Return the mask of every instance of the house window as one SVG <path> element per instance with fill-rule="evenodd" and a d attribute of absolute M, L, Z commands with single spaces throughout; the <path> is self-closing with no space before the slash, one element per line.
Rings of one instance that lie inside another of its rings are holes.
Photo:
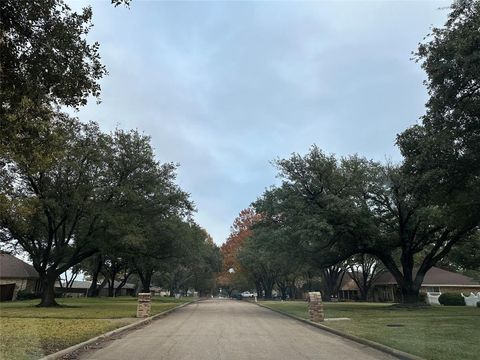
<path fill-rule="evenodd" d="M 439 287 L 427 287 L 426 290 L 428 292 L 440 292 L 440 291 Z"/>

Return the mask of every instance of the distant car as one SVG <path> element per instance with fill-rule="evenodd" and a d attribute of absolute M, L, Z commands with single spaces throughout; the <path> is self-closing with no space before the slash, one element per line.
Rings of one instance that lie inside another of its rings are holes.
<path fill-rule="evenodd" d="M 255 294 L 249 292 L 249 291 L 245 291 L 241 293 L 241 296 L 244 298 L 251 298 L 255 297 Z"/>

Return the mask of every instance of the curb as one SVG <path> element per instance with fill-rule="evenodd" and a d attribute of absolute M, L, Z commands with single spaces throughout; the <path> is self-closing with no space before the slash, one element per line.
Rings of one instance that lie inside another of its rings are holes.
<path fill-rule="evenodd" d="M 312 326 L 334 334 L 347 339 L 373 348 L 395 357 L 402 360 L 426 360 L 424 358 L 398 350 L 382 344 L 369 340 L 352 335 L 346 333 L 339 330 L 334 329 L 324 325 L 283 312 L 279 310 L 268 307 L 259 303 L 253 303 L 259 306 L 293 319 Z"/>
<path fill-rule="evenodd" d="M 150 323 L 154 320 L 186 306 L 195 303 L 200 300 L 195 300 L 185 303 L 181 304 L 175 307 L 149 317 L 134 322 L 125 326 L 118 328 L 106 333 L 97 336 L 80 343 L 76 344 L 64 349 L 41 358 L 38 360 L 50 360 L 61 359 L 62 357 L 86 347 L 95 343 L 106 339 L 111 336 L 120 334 L 128 330 L 134 329 Z"/>

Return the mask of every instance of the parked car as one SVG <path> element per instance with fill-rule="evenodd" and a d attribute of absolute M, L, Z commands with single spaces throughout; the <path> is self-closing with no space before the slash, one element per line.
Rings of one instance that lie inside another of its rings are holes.
<path fill-rule="evenodd" d="M 249 291 L 245 291 L 241 293 L 242 297 L 245 298 L 251 298 L 255 297 L 255 294 L 249 292 Z"/>

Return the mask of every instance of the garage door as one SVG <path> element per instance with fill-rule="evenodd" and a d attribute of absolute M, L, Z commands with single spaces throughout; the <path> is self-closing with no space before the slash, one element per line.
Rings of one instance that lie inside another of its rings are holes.
<path fill-rule="evenodd" d="M 14 291 L 15 289 L 15 283 L 11 283 L 13 284 L 1 284 L 0 287 L 0 301 L 11 301 L 13 298 Z"/>

